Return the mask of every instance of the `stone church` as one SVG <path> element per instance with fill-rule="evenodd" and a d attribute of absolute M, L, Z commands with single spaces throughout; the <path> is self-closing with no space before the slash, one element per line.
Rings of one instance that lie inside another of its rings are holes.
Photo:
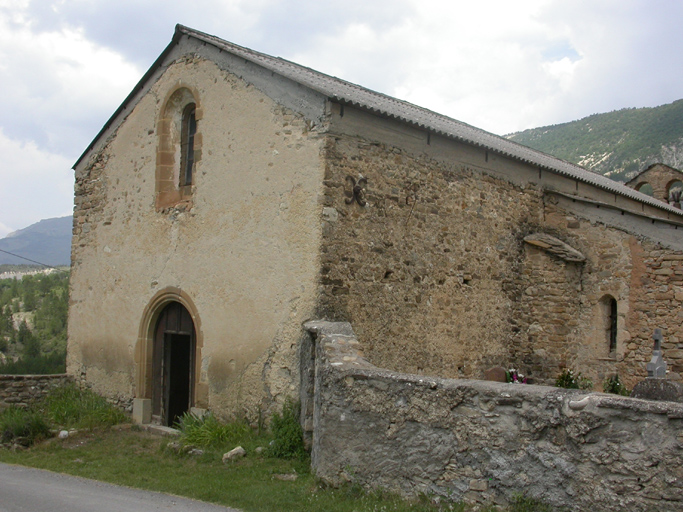
<path fill-rule="evenodd" d="M 133 405 L 137 420 L 170 424 L 187 409 L 209 409 L 222 416 L 242 416 L 254 421 L 300 390 L 302 360 L 311 357 L 299 349 L 308 335 L 301 325 L 312 318 L 351 322 L 367 359 L 377 366 L 407 373 L 479 380 L 491 366 L 515 367 L 538 383 L 550 383 L 564 367 L 590 376 L 598 389 L 604 377 L 617 373 L 631 386 L 646 375 L 653 329 L 663 328 L 665 354 L 674 379 L 683 369 L 683 215 L 680 209 L 591 172 L 439 114 L 282 59 L 265 55 L 179 25 L 171 42 L 76 162 L 68 354 L 68 372 L 104 394 Z"/>

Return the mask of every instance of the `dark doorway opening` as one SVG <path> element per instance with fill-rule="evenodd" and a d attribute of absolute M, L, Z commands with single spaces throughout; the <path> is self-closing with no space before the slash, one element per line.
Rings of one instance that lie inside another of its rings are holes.
<path fill-rule="evenodd" d="M 195 334 L 194 325 L 187 309 L 181 303 L 173 302 L 165 307 L 160 314 L 155 332 L 153 364 L 153 389 L 152 412 L 154 421 L 163 425 L 172 426 L 186 412 L 193 406 L 194 386 L 195 346 Z"/>

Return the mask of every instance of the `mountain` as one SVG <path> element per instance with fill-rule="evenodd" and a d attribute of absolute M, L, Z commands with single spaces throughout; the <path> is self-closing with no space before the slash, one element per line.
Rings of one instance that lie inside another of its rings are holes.
<path fill-rule="evenodd" d="M 52 266 L 70 265 L 70 256 L 72 229 L 72 216 L 57 218 L 45 219 L 23 229 L 11 233 L 4 238 L 0 239 L 0 251 L 5 251 L 16 254 L 37 262 Z M 0 264 L 31 264 L 31 262 L 0 252 Z"/>
<path fill-rule="evenodd" d="M 683 165 L 683 99 L 672 103 L 652 108 L 632 108 L 594 115 L 568 123 L 531 129 L 504 136 L 511 140 L 574 163 L 618 181 L 627 181 L 653 163 L 663 163 L 680 170 Z"/>

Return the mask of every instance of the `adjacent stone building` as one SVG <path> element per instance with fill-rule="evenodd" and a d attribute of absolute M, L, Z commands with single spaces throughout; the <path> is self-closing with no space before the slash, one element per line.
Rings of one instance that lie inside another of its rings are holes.
<path fill-rule="evenodd" d="M 190 407 L 256 419 L 288 396 L 299 394 L 301 375 L 311 356 L 302 323 L 313 318 L 351 322 L 367 358 L 378 367 L 449 378 L 480 378 L 490 366 L 516 367 L 539 383 L 551 382 L 562 368 L 572 367 L 596 382 L 616 372 L 630 385 L 644 377 L 654 327 L 664 329 L 666 354 L 675 379 L 683 369 L 683 216 L 681 210 L 584 169 L 411 104 L 178 25 L 172 41 L 75 164 L 76 178 L 67 372 L 90 383 L 99 392 L 134 402 L 137 419 L 168 424 Z"/>
<path fill-rule="evenodd" d="M 683 191 L 683 172 L 662 163 L 657 163 L 650 166 L 626 183 L 626 185 L 637 190 L 648 194 L 655 198 L 680 208 L 681 206 L 681 194 Z"/>

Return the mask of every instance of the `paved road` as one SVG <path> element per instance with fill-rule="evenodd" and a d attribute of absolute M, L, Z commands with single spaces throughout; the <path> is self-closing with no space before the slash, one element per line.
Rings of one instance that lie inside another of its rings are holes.
<path fill-rule="evenodd" d="M 190 512 L 239 512 L 238 510 L 174 496 L 113 485 L 91 480 L 36 469 L 10 465 L 0 463 L 0 512 L 151 512 L 155 511 Z"/>

